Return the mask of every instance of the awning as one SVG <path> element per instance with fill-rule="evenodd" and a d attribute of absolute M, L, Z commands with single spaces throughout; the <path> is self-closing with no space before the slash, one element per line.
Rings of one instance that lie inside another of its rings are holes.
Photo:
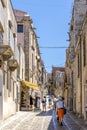
<path fill-rule="evenodd" d="M 23 87 L 25 86 L 33 89 L 39 91 L 39 87 L 35 84 L 27 81 L 26 80 L 22 80 L 21 83 Z"/>

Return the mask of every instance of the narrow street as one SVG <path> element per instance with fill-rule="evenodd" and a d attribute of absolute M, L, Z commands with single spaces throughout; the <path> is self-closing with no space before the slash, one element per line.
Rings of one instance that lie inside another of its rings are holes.
<path fill-rule="evenodd" d="M 85 130 L 87 130 L 83 128 L 83 129 L 73 120 L 71 119 L 73 118 L 69 118 L 68 114 L 65 115 L 63 122 L 63 126 L 61 126 L 59 125 L 57 120 L 56 118 L 55 111 L 51 110 L 49 110 L 45 112 L 23 112 L 23 111 L 16 113 L 16 115 L 11 116 L 11 117 L 4 121 L 0 122 L 0 130 Z"/>

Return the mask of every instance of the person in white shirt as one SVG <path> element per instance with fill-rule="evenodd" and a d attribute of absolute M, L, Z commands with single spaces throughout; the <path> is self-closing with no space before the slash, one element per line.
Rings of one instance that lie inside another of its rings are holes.
<path fill-rule="evenodd" d="M 46 98 L 45 95 L 42 101 L 42 105 L 43 111 L 47 112 L 46 111 Z"/>
<path fill-rule="evenodd" d="M 62 123 L 62 121 L 64 117 L 64 102 L 62 97 L 60 96 L 58 100 L 56 102 L 56 112 L 59 119 L 59 121 L 60 125 L 64 125 Z"/>

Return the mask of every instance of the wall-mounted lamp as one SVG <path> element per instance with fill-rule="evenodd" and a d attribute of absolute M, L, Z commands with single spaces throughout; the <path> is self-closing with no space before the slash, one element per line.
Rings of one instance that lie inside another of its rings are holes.
<path fill-rule="evenodd" d="M 36 38 L 41 38 L 38 36 L 36 36 Z"/>
<path fill-rule="evenodd" d="M 35 29 L 37 28 L 33 27 L 34 30 L 37 30 Z"/>

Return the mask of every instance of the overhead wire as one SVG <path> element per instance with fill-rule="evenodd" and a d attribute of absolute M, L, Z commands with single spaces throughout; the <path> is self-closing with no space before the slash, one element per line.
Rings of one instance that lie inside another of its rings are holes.
<path fill-rule="evenodd" d="M 39 48 L 46 48 L 50 49 L 51 48 L 55 49 L 60 48 L 69 48 L 65 46 L 39 46 Z"/>

